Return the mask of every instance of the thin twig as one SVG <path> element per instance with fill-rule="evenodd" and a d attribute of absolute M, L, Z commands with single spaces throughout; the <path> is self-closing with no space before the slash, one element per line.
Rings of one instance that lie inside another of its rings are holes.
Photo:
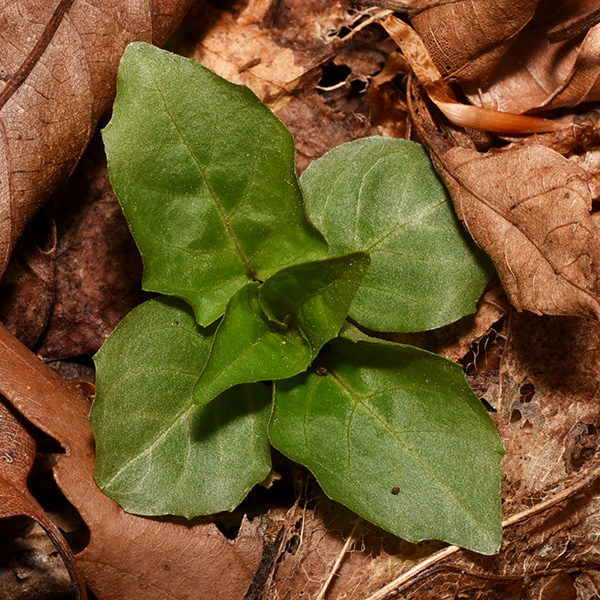
<path fill-rule="evenodd" d="M 572 496 L 600 478 L 600 464 L 589 472 L 587 476 L 549 498 L 504 520 L 501 527 L 506 528 L 540 513 Z M 448 558 L 463 549 L 453 545 L 436 552 L 372 594 L 365 600 L 383 600 L 389 594 L 395 591 L 424 571 Z"/>
<path fill-rule="evenodd" d="M 354 537 L 361 519 L 357 518 L 350 533 L 327 578 L 323 584 L 315 600 L 323 600 L 330 584 L 337 572 L 343 559 L 354 541 Z"/>

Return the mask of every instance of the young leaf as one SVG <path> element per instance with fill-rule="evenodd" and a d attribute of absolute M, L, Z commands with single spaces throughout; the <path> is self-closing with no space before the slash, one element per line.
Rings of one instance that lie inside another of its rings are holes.
<path fill-rule="evenodd" d="M 200 325 L 208 325 L 222 314 L 229 299 L 236 291 L 255 278 L 264 280 L 283 267 L 326 256 L 326 243 L 306 218 L 296 174 L 294 143 L 290 132 L 249 89 L 224 80 L 192 59 L 183 58 L 138 41 L 128 46 L 121 62 L 112 119 L 103 132 L 111 180 L 144 261 L 144 288 L 184 298 L 191 304 Z"/>
<path fill-rule="evenodd" d="M 129 512 L 147 515 L 176 514 L 189 518 L 235 508 L 253 486 L 269 475 L 270 455 L 267 427 L 270 409 L 270 389 L 265 385 L 241 386 L 228 391 L 207 407 L 194 405 L 192 391 L 209 353 L 215 327 L 205 330 L 198 327 L 188 305 L 175 297 L 148 301 L 130 313 L 107 340 L 95 358 L 97 370 L 97 394 L 90 416 L 96 442 L 96 480 L 101 489 Z"/>
<path fill-rule="evenodd" d="M 308 467 L 315 475 L 326 494 L 345 505 L 367 520 L 409 541 L 438 539 L 486 554 L 498 552 L 502 536 L 500 502 L 501 466 L 504 449 L 494 425 L 479 400 L 470 389 L 459 366 L 440 357 L 410 346 L 357 342 L 339 338 L 331 342 L 318 373 L 311 371 L 276 384 L 275 405 L 269 432 L 272 444 L 290 458 Z"/>
<path fill-rule="evenodd" d="M 249 284 L 232 298 L 217 332 L 206 367 L 196 385 L 194 398 L 199 405 L 206 403 L 226 389 L 234 385 L 270 379 L 277 380 L 293 376 L 305 370 L 325 343 L 337 335 L 346 317 L 349 306 L 369 264 L 368 255 L 352 254 L 347 256 L 290 267 L 276 274 L 262 285 Z"/>
<path fill-rule="evenodd" d="M 492 271 L 491 263 L 467 235 L 456 218 L 448 195 L 423 147 L 410 141 L 383 137 L 370 137 L 341 145 L 310 165 L 301 178 L 308 214 L 326 238 L 333 256 L 355 251 L 368 252 L 371 257 L 371 266 L 352 304 L 349 315 L 362 325 L 377 331 L 421 331 L 443 326 L 473 312 Z"/>
<path fill-rule="evenodd" d="M 261 306 L 269 318 L 281 324 L 288 325 L 292 319 L 303 335 L 311 343 L 314 358 L 325 343 L 337 335 L 344 322 L 353 298 L 370 264 L 369 256 L 362 252 L 336 258 L 294 266 L 281 271 L 267 280 L 260 289 L 259 298 Z"/>
<path fill-rule="evenodd" d="M 249 283 L 232 297 L 217 331 L 206 365 L 194 388 L 194 399 L 197 404 L 204 405 L 228 388 L 241 383 L 255 382 L 271 379 L 275 380 L 289 377 L 305 370 L 311 362 L 311 351 L 309 343 L 296 328 L 289 328 L 273 322 L 266 316 L 259 303 L 259 283 Z"/>

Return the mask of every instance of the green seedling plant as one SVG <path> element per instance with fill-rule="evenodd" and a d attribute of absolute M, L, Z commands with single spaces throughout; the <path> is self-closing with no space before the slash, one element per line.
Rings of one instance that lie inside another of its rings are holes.
<path fill-rule="evenodd" d="M 100 487 L 127 511 L 145 515 L 179 515 L 189 518 L 233 509 L 271 472 L 271 445 L 312 472 L 326 494 L 374 524 L 411 542 L 433 538 L 491 555 L 501 544 L 500 481 L 503 446 L 491 419 L 455 363 L 416 347 L 388 342 L 362 333 L 347 317 L 368 331 L 415 332 L 444 326 L 473 312 L 492 271 L 488 260 L 466 235 L 423 147 L 410 141 L 379 137 L 363 139 L 339 146 L 309 166 L 300 180 L 296 176 L 294 141 L 289 131 L 249 89 L 224 80 L 192 59 L 182 58 L 141 42 L 129 45 L 120 65 L 113 117 L 103 132 L 111 180 L 144 262 L 143 288 L 162 294 L 131 311 L 96 354 L 97 396 L 90 414 L 96 441 L 96 478 Z"/>

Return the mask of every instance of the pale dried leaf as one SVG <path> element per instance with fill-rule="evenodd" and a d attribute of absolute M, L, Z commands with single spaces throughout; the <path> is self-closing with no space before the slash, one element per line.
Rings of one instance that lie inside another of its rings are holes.
<path fill-rule="evenodd" d="M 2 34 L 0 41 L 0 258 L 0 273 L 4 271 L 12 249 L 27 222 L 69 174 L 89 141 L 100 115 L 108 108 L 113 96 L 118 64 L 126 44 L 135 40 L 163 42 L 190 4 L 190 0 L 162 0 L 158 2 L 133 0 L 122 2 L 115 0 L 63 0 L 52 2 L 41 0 L 4 1 L 0 3 Z"/>
<path fill-rule="evenodd" d="M 23 415 L 62 444 L 65 451 L 54 470 L 55 479 L 68 500 L 77 508 L 90 530 L 90 544 L 75 557 L 89 587 L 100 600 L 214 599 L 214 581 L 220 581 L 219 593 L 225 598 L 241 598 L 248 587 L 259 560 L 260 549 L 254 545 L 239 549 L 228 541 L 211 522 L 199 522 L 194 524 L 171 522 L 129 515 L 99 490 L 93 479 L 94 454 L 92 434 L 88 421 L 89 402 L 67 384 L 13 337 L 4 327 L 0 325 L 0 390 Z"/>

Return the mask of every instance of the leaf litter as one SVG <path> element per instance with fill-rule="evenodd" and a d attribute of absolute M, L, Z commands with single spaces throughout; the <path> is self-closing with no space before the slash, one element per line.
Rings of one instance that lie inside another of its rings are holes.
<path fill-rule="evenodd" d="M 445 334 L 459 346 L 455 352 L 469 360 L 466 350 L 473 341 L 481 356 L 470 368 L 471 382 L 478 380 L 478 391 L 496 411 L 492 413 L 507 448 L 504 500 L 505 518 L 526 513 L 530 516 L 506 527 L 504 548 L 497 557 L 484 559 L 462 551 L 435 563 L 403 584 L 401 591 L 406 598 L 454 598 L 458 592 L 472 599 L 491 596 L 520 597 L 527 593 L 549 598 L 561 594 L 578 598 L 594 598 L 600 588 L 596 543 L 593 533 L 596 529 L 598 493 L 595 477 L 598 421 L 596 414 L 598 329 L 590 321 L 574 316 L 595 314 L 597 286 L 594 201 L 598 171 L 593 159 L 598 137 L 589 121 L 565 131 L 504 141 L 486 137 L 482 153 L 482 136 L 449 125 L 429 107 L 422 92 L 414 82 L 408 88 L 412 105 L 410 122 L 440 161 L 441 167 L 448 166 L 448 176 L 461 175 L 487 201 L 489 190 L 506 182 L 495 180 L 487 165 L 518 166 L 521 178 L 530 186 L 536 186 L 535 171 L 542 159 L 549 159 L 553 169 L 547 183 L 550 209 L 543 211 L 535 204 L 527 206 L 531 193 L 516 197 L 524 201 L 525 222 L 517 221 L 516 231 L 532 226 L 541 250 L 531 256 L 555 260 L 551 278 L 565 280 L 565 272 L 579 287 L 568 282 L 549 287 L 546 278 L 517 257 L 510 265 L 504 259 L 509 251 L 494 223 L 487 225 L 476 239 L 494 258 L 511 298 L 522 298 L 524 310 L 568 316 L 542 317 L 518 313 L 498 298 L 482 303 L 479 314 L 485 309 L 488 314 Z M 261 563 L 267 573 L 259 597 L 270 598 L 296 597 L 301 590 L 318 594 L 352 529 L 353 517 L 341 515 L 316 493 L 299 496 L 301 500 L 286 516 L 276 511 L 243 523 L 235 545 L 246 546 L 247 560 L 243 560 L 244 584 L 223 597 L 243 597 Z M 467 8 L 474 3 L 433 3 L 410 18 L 417 32 L 422 35 L 441 72 L 445 74 L 445 59 L 423 33 L 427 26 L 440 40 L 444 23 L 468 29 L 447 45 L 459 59 L 452 63 L 452 77 L 476 105 L 488 82 L 508 81 L 519 74 L 502 75 L 503 63 L 510 64 L 510 51 L 532 34 L 547 3 L 531 2 L 511 23 L 511 35 L 495 29 L 486 41 L 489 52 L 462 42 L 475 38 L 472 13 L 458 20 L 455 12 L 423 27 L 421 17 L 451 8 Z M 288 64 L 305 65 L 304 71 L 290 82 L 272 77 L 279 88 L 274 101 L 288 102 L 277 112 L 302 134 L 303 116 L 309 123 L 300 146 L 301 164 L 322 154 L 329 142 L 318 137 L 311 141 L 311 125 L 325 118 L 332 145 L 376 131 L 376 125 L 369 121 L 369 107 L 384 101 L 372 97 L 353 104 L 361 108 L 346 122 L 339 99 L 333 108 L 321 100 L 326 95 L 316 89 L 324 65 L 340 53 L 339 47 L 317 53 L 318 59 L 310 63 L 310 35 L 304 35 L 305 45 Z M 374 532 L 359 531 L 329 588 L 326 598 L 365 597 L 432 554 L 440 547 L 410 545 Z M 505 91 L 504 98 L 525 99 L 529 107 L 499 104 L 500 92 L 495 90 L 487 107 L 515 112 L 554 105 L 543 102 L 558 89 L 553 98 L 567 98 L 561 106 L 576 106 L 582 99 L 595 100 L 593 80 L 599 68 L 595 58 L 585 53 L 586 45 L 566 39 L 564 45 L 573 49 L 564 67 L 548 75 L 561 80 L 548 83 L 549 93 L 541 100 L 530 101 L 530 94 Z M 77 484 L 64 475 L 65 488 L 86 488 L 87 493 L 64 490 L 68 497 L 88 494 L 102 505 L 91 528 L 97 535 L 95 544 L 79 555 L 91 575 L 90 581 L 98 581 L 98 556 L 114 565 L 125 558 L 114 547 L 112 557 L 104 553 L 115 545 L 110 519 L 128 523 L 126 530 L 146 532 L 148 520 L 125 516 L 96 496 L 89 475 L 80 464 L 70 476 L 82 478 Z M 187 49 L 214 41 L 231 27 L 268 36 L 268 28 L 256 24 L 277 23 L 277 10 L 269 11 L 270 3 L 251 3 L 223 11 L 204 4 L 196 9 L 211 11 L 201 41 L 186 39 Z M 320 10 L 313 4 L 305 10 L 311 23 L 331 24 L 331 10 L 342 16 L 332 28 L 334 44 L 364 17 L 346 16 L 336 3 Z M 224 42 L 217 52 L 225 62 L 236 62 L 238 73 L 252 73 L 258 53 L 232 49 Z M 394 48 L 375 26 L 367 26 L 349 39 L 376 41 L 377 50 L 386 49 L 372 72 L 376 74 Z M 119 585 L 127 598 L 132 576 L 115 573 L 109 589 L 96 588 L 98 597 L 117 598 Z M 206 536 L 222 553 L 224 537 L 212 524 L 200 523 L 192 526 L 200 538 Z M 480 218 L 481 202 L 463 185 L 453 195 L 472 207 L 471 225 Z M 520 51 L 531 59 L 525 70 L 535 72 L 558 47 L 539 50 Z M 566 3 L 564 22 L 581 21 L 579 13 L 587 11 L 587 3 Z M 402 97 L 400 81 L 406 74 L 406 65 L 398 64 L 397 77 L 389 73 L 387 83 L 395 81 L 389 93 Z M 58 421 L 39 406 L 27 416 L 39 426 Z M 554 216 L 554 201 L 574 185 L 574 204 L 562 201 L 565 210 Z M 583 238 L 564 235 L 550 245 L 547 233 L 570 228 L 580 230 Z M 279 547 L 262 540 L 262 529 L 282 530 Z M 345 523 L 339 529 L 327 524 L 330 511 Z M 491 350 L 484 345 L 489 331 L 500 331 Z M 287 16 L 303 14 L 305 3 L 294 3 Z M 474 173 L 459 172 L 465 156 Z M 84 423 L 85 406 L 81 405 L 74 422 Z M 487 353 L 500 356 L 500 363 L 483 361 Z M 595 29 L 577 34 L 593 42 Z M 62 442 L 66 439 L 58 424 L 53 433 Z M 568 84 L 572 81 L 586 81 L 585 89 Z M 512 274 L 519 283 L 511 287 L 506 283 Z M 80 455 L 87 454 L 86 443 L 78 445 Z M 492 18 L 483 28 L 488 34 L 493 28 Z M 514 156 L 534 158 L 525 165 Z M 295 51 L 289 39 L 299 32 L 291 28 L 287 42 Z M 431 335 L 423 345 L 439 343 Z M 339 89 L 350 96 L 346 81 Z M 560 29 L 561 21 L 556 18 L 551 27 Z M 527 512 L 546 501 L 539 512 Z M 281 36 L 284 28 L 274 26 L 273 31 Z M 78 429 L 81 439 L 89 439 L 83 429 Z M 546 219 L 563 218 L 558 225 Z M 288 7 L 286 2 L 278 4 L 279 11 Z M 7 379 L 16 386 L 14 373 Z M 280 47 L 262 53 L 267 57 Z M 219 573 L 214 575 L 216 581 L 224 582 Z M 31 382 L 29 371 L 22 381 Z M 472 61 L 478 52 L 484 59 Z M 499 247 L 495 257 L 489 248 Z M 465 75 L 472 62 L 475 70 Z M 222 67 L 212 66 L 226 76 Z M 288 87 L 281 93 L 281 81 Z M 565 182 L 564 172 L 572 176 Z M 490 151 L 492 144 L 501 150 Z M 570 490 L 580 491 L 571 497 Z"/>

